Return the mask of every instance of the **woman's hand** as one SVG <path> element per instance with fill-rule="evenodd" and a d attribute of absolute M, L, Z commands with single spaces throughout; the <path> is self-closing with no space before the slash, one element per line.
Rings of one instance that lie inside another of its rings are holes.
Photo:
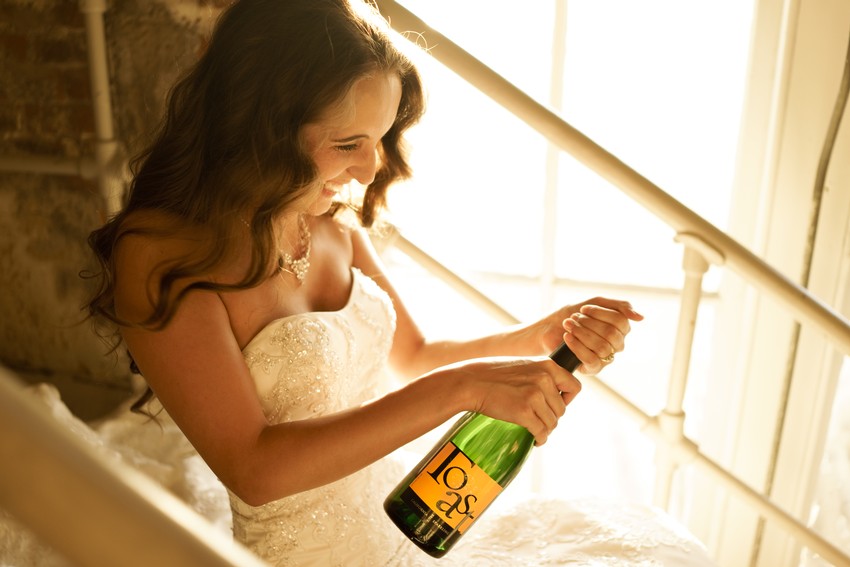
<path fill-rule="evenodd" d="M 468 409 L 494 418 L 515 423 L 524 427 L 535 437 L 536 444 L 542 445 L 557 424 L 559 418 L 564 414 L 566 406 L 576 397 L 581 389 L 581 383 L 570 373 L 548 358 L 525 359 L 505 358 L 487 358 L 473 360 L 443 368 L 442 372 L 448 371 L 458 380 L 459 390 L 469 396 Z"/>
<path fill-rule="evenodd" d="M 537 324 L 539 330 L 542 326 L 541 343 L 548 353 L 557 347 L 563 340 L 582 362 L 579 371 L 585 374 L 596 374 L 613 361 L 615 353 L 623 351 L 625 344 L 625 337 L 631 331 L 630 321 L 641 321 L 644 317 L 635 311 L 629 302 L 601 297 L 596 297 L 578 304 L 564 307 L 545 318 Z"/>

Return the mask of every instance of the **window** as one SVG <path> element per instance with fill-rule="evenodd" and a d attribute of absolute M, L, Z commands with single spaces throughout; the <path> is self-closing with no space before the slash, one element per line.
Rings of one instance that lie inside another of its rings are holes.
<path fill-rule="evenodd" d="M 429 111 L 410 136 L 415 179 L 391 191 L 391 219 L 407 238 L 486 292 L 522 320 L 531 320 L 559 305 L 598 295 L 629 298 L 648 318 L 633 331 L 623 363 L 608 370 L 603 377 L 650 413 L 657 413 L 664 400 L 678 312 L 682 249 L 673 242 L 673 230 L 564 153 L 547 163 L 548 141 L 440 64 L 427 57 L 418 62 L 430 94 Z M 558 108 L 566 120 L 692 209 L 723 229 L 729 205 L 748 52 L 752 3 L 735 0 L 689 2 L 609 0 L 519 3 L 503 1 L 405 0 L 404 6 L 542 103 Z M 623 495 L 648 500 L 652 489 L 652 446 L 621 416 L 615 415 L 591 393 L 583 393 L 546 449 L 537 453 L 547 466 L 526 476 L 526 484 L 546 491 L 569 475 L 577 494 Z M 439 336 L 492 329 L 494 323 L 399 256 L 391 253 L 388 262 L 411 311 L 429 334 Z M 704 380 L 700 373 L 711 333 L 712 301 L 706 301 L 701 312 L 689 396 L 698 396 Z M 544 252 L 547 187 L 554 187 L 556 243 L 552 260 Z M 551 294 L 541 290 L 540 277 L 548 271 L 560 279 Z M 563 76 L 561 98 L 550 99 L 552 77 Z M 709 294 L 717 291 L 716 274 L 710 271 L 704 287 Z M 563 50 L 552 54 L 561 33 Z M 687 409 L 697 425 L 699 409 Z M 553 71 L 553 59 L 564 63 Z M 433 309 L 431 301 L 448 308 Z M 579 458 L 583 467 L 570 466 Z"/>

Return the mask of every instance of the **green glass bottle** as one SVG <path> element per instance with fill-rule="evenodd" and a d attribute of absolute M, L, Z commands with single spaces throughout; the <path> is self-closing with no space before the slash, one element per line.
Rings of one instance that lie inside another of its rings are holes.
<path fill-rule="evenodd" d="M 385 499 L 384 510 L 400 530 L 414 543 L 431 556 L 442 557 L 451 549 L 481 514 L 518 473 L 534 445 L 534 438 L 524 427 L 468 411 L 450 429 L 427 456 L 413 469 Z M 579 366 L 580 360 L 563 344 L 549 356 L 564 368 L 572 372 Z"/>

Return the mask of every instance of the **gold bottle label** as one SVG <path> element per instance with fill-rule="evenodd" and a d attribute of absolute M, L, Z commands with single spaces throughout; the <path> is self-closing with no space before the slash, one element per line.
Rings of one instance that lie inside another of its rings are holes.
<path fill-rule="evenodd" d="M 479 515 L 496 497 L 503 489 L 455 445 L 449 441 L 434 457 L 409 486 L 429 508 L 454 530 L 464 533 Z"/>

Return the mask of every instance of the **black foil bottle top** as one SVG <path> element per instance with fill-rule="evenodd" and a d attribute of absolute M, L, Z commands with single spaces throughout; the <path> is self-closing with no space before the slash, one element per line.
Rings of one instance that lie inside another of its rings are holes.
<path fill-rule="evenodd" d="M 579 366 L 581 362 L 578 358 L 569 348 L 564 342 L 548 356 L 560 366 L 570 372 L 574 372 Z"/>

